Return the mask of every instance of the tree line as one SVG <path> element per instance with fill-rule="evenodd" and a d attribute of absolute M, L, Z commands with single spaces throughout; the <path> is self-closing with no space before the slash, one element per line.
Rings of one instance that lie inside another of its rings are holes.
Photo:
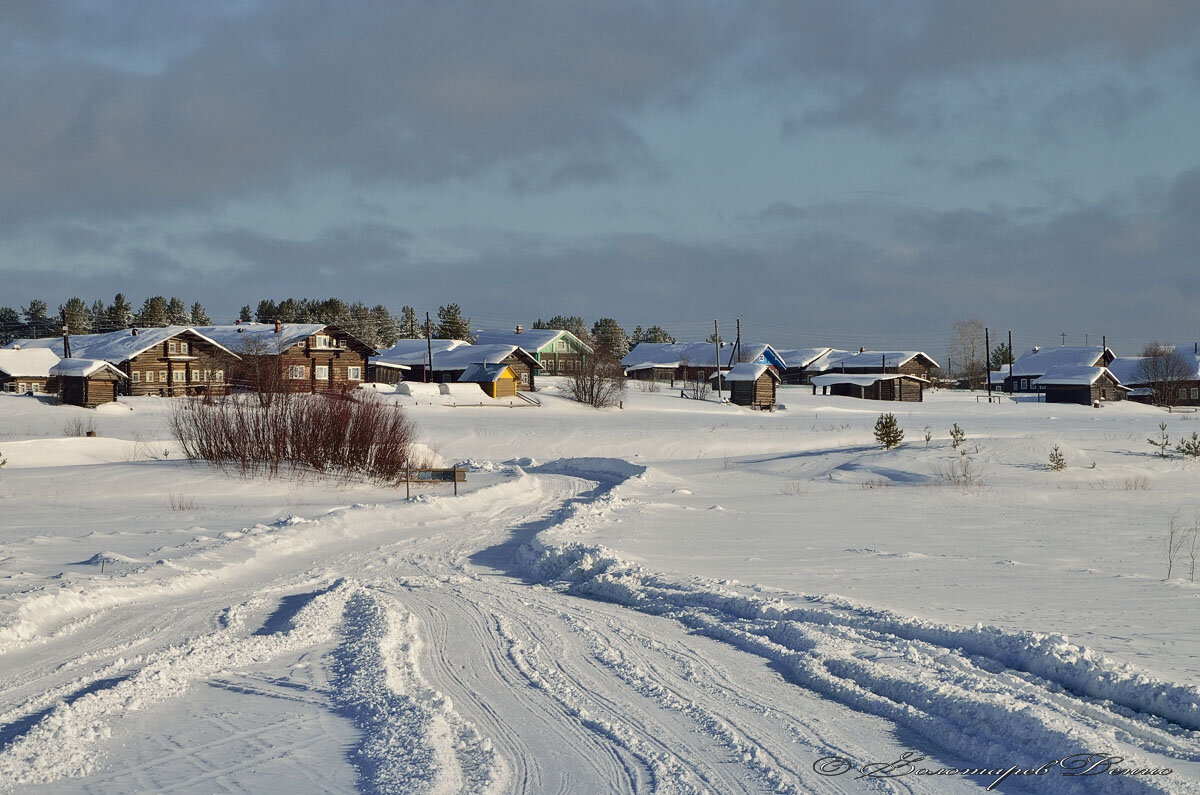
<path fill-rule="evenodd" d="M 400 340 L 425 338 L 473 340 L 471 321 L 456 302 L 439 306 L 434 317 L 406 305 L 396 315 L 381 303 L 371 307 L 360 301 L 348 302 L 339 298 L 290 298 L 266 299 L 241 307 L 237 320 L 243 322 L 320 323 L 337 326 L 377 349 L 390 348 Z M 64 326 L 71 335 L 100 333 L 131 328 L 161 327 L 170 325 L 203 326 L 215 324 L 200 301 L 189 305 L 177 297 L 152 296 L 136 309 L 124 293 L 117 293 L 110 302 L 71 297 L 52 313 L 46 301 L 34 298 L 25 306 L 15 307 L 0 306 L 0 346 L 19 339 L 62 335 Z M 600 318 L 589 326 L 580 316 L 555 315 L 546 321 L 539 319 L 532 327 L 568 330 L 591 347 L 619 359 L 640 342 L 676 342 L 660 325 L 638 326 L 629 334 L 613 318 Z"/>

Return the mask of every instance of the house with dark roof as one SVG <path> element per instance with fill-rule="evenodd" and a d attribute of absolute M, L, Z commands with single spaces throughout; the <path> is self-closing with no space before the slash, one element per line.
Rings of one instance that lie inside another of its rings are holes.
<path fill-rule="evenodd" d="M 761 362 L 740 362 L 735 364 L 728 370 L 719 375 L 715 373 L 709 378 L 721 377 L 729 391 L 729 399 L 731 403 L 760 409 L 773 409 L 776 403 L 778 385 L 781 381 L 778 370 L 772 365 Z"/>
<path fill-rule="evenodd" d="M 621 363 L 627 377 L 639 380 L 670 380 L 673 386 L 676 381 L 689 381 L 710 379 L 717 371 L 726 372 L 740 362 L 769 365 L 774 368 L 777 374 L 786 368 L 786 362 L 771 345 L 763 343 L 742 343 L 740 355 L 735 345 L 727 344 L 719 346 L 710 342 L 693 343 L 641 343 L 622 358 Z"/>
<path fill-rule="evenodd" d="M 894 374 L 912 375 L 929 383 L 932 370 L 940 366 L 937 361 L 923 351 L 909 350 L 869 350 L 862 348 L 853 352 L 830 349 L 827 353 L 813 360 L 799 375 L 809 384 L 813 376 L 834 373 L 843 375 Z"/>
<path fill-rule="evenodd" d="M 457 381 L 466 369 L 476 363 L 501 363 L 509 365 L 517 377 L 518 391 L 535 391 L 539 363 L 532 354 L 519 346 L 502 344 L 472 344 L 455 341 L 459 343 L 452 346 L 444 345 L 441 350 L 433 349 L 432 364 L 429 364 L 429 351 L 423 348 L 399 344 L 391 349 L 383 351 L 373 364 L 377 368 L 384 368 L 395 365 L 407 366 L 406 380 L 446 383 Z M 425 340 L 400 342 L 418 342 L 425 346 Z M 433 342 L 453 342 L 447 340 Z"/>
<path fill-rule="evenodd" d="M 1032 386 L 1036 390 L 1044 393 L 1045 401 L 1049 403 L 1076 403 L 1084 405 L 1098 405 L 1103 401 L 1117 401 L 1124 400 L 1130 388 L 1122 384 L 1107 367 L 1082 365 L 1061 365 L 1052 368 L 1043 375 L 1037 378 Z"/>
<path fill-rule="evenodd" d="M 94 408 L 99 405 L 117 400 L 122 382 L 127 379 L 125 373 L 107 361 L 99 359 L 63 358 L 51 370 L 51 374 L 58 380 L 60 397 L 63 403 L 83 407 Z"/>
<path fill-rule="evenodd" d="M 1103 346 L 1062 346 L 1043 348 L 1035 346 L 1013 362 L 1011 376 L 1006 375 L 1004 379 L 1004 390 L 1011 393 L 1026 393 L 1040 391 L 1036 385 L 1037 380 L 1057 367 L 1108 367 L 1116 357 L 1112 350 Z"/>
<path fill-rule="evenodd" d="M 872 400 L 889 401 L 922 402 L 924 390 L 930 383 L 927 379 L 906 373 L 852 373 L 832 372 L 812 376 L 810 380 L 814 396 L 820 388 L 822 394 Z"/>

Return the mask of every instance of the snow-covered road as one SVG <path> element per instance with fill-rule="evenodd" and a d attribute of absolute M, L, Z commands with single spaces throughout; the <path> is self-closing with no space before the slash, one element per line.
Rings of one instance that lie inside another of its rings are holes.
<path fill-rule="evenodd" d="M 1001 787 L 1062 792 L 1200 791 L 1200 692 L 1192 686 L 1160 682 L 1053 636 L 938 625 L 847 602 L 657 573 L 577 539 L 621 510 L 626 482 L 645 478 L 645 468 L 619 459 L 581 459 L 510 471 L 464 498 L 351 506 L 319 516 L 251 527 L 118 577 L 9 594 L 0 630 L 0 783 L 15 791 L 50 791 L 691 792 L 960 791 L 989 784 L 995 776 L 860 777 L 840 766 L 923 756 L 918 768 L 1033 768 L 1075 754 L 1115 754 L 1136 767 L 1173 769 L 1171 776 L 1063 776 L 1061 767 L 1040 778 L 1013 775 Z"/>

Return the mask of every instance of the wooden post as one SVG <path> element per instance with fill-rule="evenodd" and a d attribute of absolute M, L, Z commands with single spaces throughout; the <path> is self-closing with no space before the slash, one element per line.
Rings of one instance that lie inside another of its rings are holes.
<path fill-rule="evenodd" d="M 1009 360 L 1008 364 L 1009 372 L 1009 394 L 1011 395 L 1015 391 L 1013 379 L 1013 362 L 1015 358 L 1012 347 L 1012 343 L 1011 330 L 1008 330 L 1008 336 Z"/>
<path fill-rule="evenodd" d="M 714 363 L 716 375 L 716 380 L 719 402 L 723 401 L 721 377 L 720 372 L 719 350 L 720 344 L 718 332 L 718 322 L 714 318 L 714 342 L 715 356 Z"/>
<path fill-rule="evenodd" d="M 406 460 L 406 500 L 411 499 L 411 462 Z"/>
<path fill-rule="evenodd" d="M 430 383 L 432 369 L 431 328 L 430 314 L 426 311 L 426 324 L 427 352 L 427 361 L 425 377 L 425 383 Z"/>
<path fill-rule="evenodd" d="M 458 475 L 458 469 L 456 466 L 453 473 L 454 477 L 453 480 L 454 496 L 457 496 L 458 492 L 457 486 L 458 480 L 457 473 Z"/>
<path fill-rule="evenodd" d="M 989 404 L 991 401 L 992 393 L 990 373 L 990 340 L 989 329 L 985 326 L 985 371 L 987 375 L 987 391 L 989 399 Z"/>

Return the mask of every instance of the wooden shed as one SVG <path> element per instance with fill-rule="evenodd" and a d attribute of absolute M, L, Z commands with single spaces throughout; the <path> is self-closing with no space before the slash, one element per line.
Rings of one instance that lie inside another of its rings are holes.
<path fill-rule="evenodd" d="M 1093 405 L 1103 401 L 1117 401 L 1125 399 L 1130 389 L 1122 384 L 1110 370 L 1101 366 L 1062 366 L 1050 369 L 1046 374 L 1037 379 L 1032 386 L 1045 394 L 1045 401 L 1056 403 L 1075 403 L 1085 405 Z"/>
<path fill-rule="evenodd" d="M 831 373 L 812 377 L 813 394 L 817 394 L 817 389 L 821 388 L 821 394 L 887 401 L 919 402 L 923 401 L 923 389 L 930 381 L 918 376 L 901 373 L 850 374 Z"/>
<path fill-rule="evenodd" d="M 59 356 L 51 350 L 43 348 L 34 348 L 24 349 L 19 346 L 10 349 L 0 350 L 0 391 L 23 394 L 30 393 L 36 394 L 57 391 L 56 379 L 51 377 L 50 371 L 59 360 Z"/>
<path fill-rule="evenodd" d="M 781 380 L 779 372 L 769 364 L 747 362 L 740 362 L 721 375 L 724 385 L 728 388 L 730 403 L 762 409 L 773 407 L 776 402 L 777 386 Z M 714 373 L 710 378 L 717 378 Z"/>
<path fill-rule="evenodd" d="M 62 360 L 51 369 L 51 375 L 57 377 L 62 402 L 71 405 L 93 408 L 101 404 L 116 401 L 122 380 L 128 378 L 120 369 L 103 360 L 69 358 Z"/>
<path fill-rule="evenodd" d="M 502 363 L 475 363 L 468 366 L 457 381 L 467 383 L 477 383 L 489 397 L 495 398 L 510 397 L 515 397 L 517 393 L 518 376 L 509 365 Z"/>

